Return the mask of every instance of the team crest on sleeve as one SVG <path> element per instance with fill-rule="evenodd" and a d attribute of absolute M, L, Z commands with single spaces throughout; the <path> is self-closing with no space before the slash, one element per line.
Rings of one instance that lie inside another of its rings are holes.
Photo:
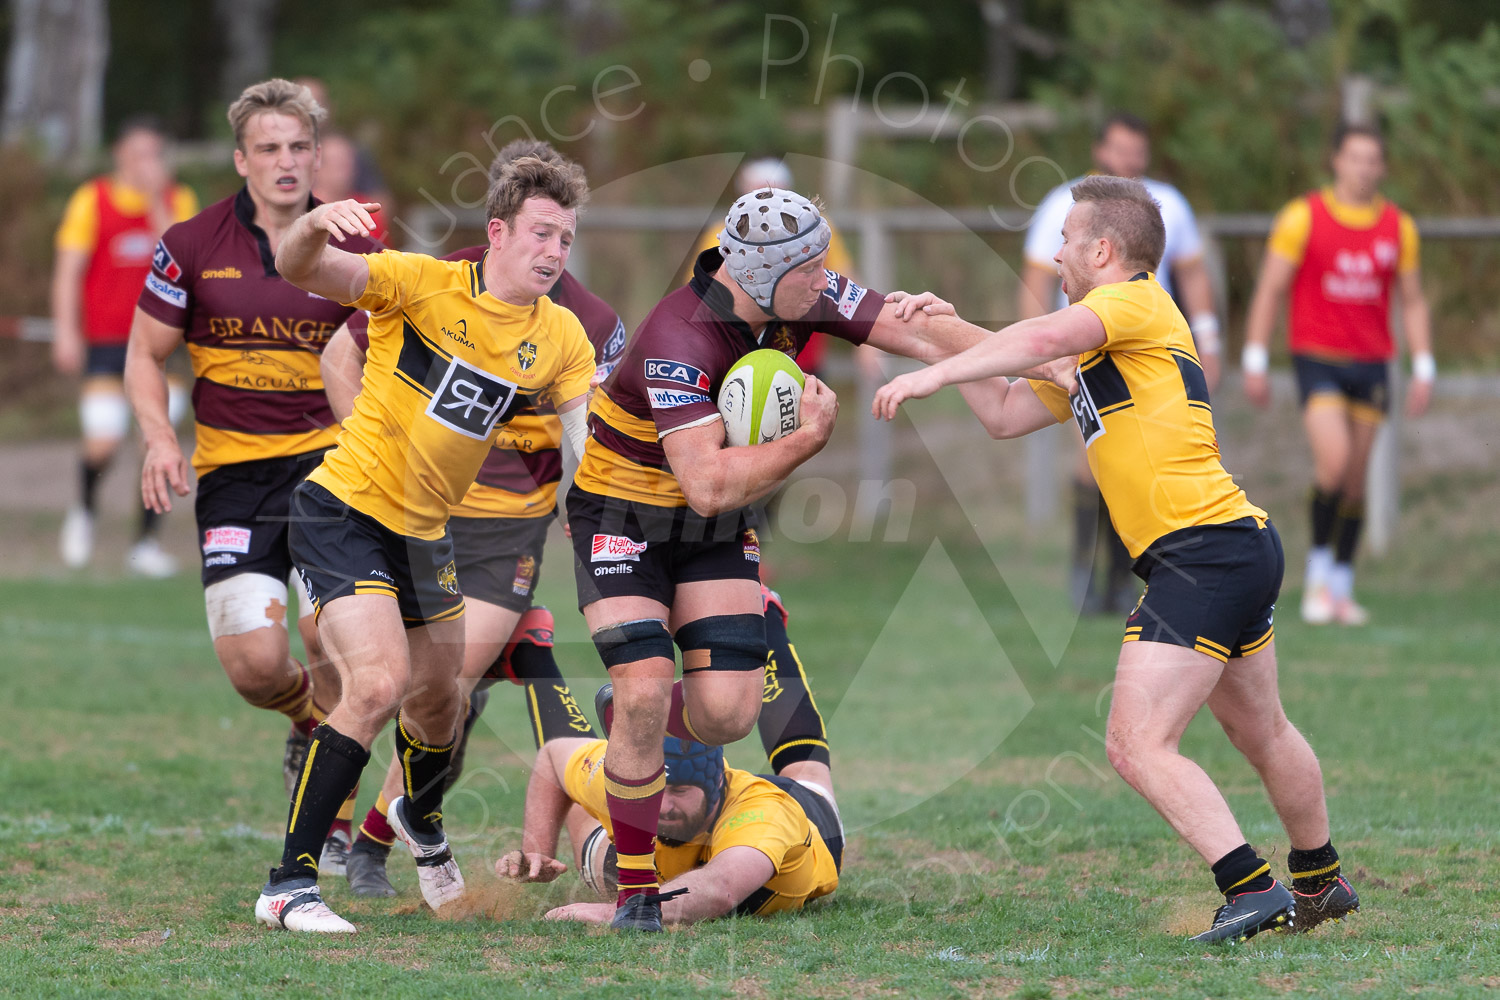
<path fill-rule="evenodd" d="M 152 255 L 152 266 L 170 281 L 175 282 L 181 278 L 183 272 L 181 268 L 172 256 L 162 240 L 158 240 Z"/>
<path fill-rule="evenodd" d="M 496 378 L 454 357 L 425 410 L 428 416 L 467 437 L 484 440 L 517 400 L 518 390 L 516 385 Z"/>
<path fill-rule="evenodd" d="M 706 392 L 711 388 L 712 382 L 706 373 L 696 367 L 675 361 L 660 359 L 646 359 L 645 364 L 645 378 L 649 380 L 673 382 L 688 386 L 699 392 Z"/>
<path fill-rule="evenodd" d="M 521 371 L 529 371 L 535 363 L 537 358 L 537 345 L 529 341 L 523 341 L 517 349 L 517 358 Z"/>

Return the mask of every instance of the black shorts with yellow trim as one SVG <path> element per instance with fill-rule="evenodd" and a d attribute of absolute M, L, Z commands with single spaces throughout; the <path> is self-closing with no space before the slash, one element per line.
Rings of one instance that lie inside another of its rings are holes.
<path fill-rule="evenodd" d="M 753 512 L 745 509 L 706 519 L 686 507 L 663 507 L 594 494 L 575 487 L 568 494 L 567 502 L 580 609 L 606 597 L 644 596 L 671 607 L 678 584 L 720 580 L 759 580 L 760 551 Z"/>
<path fill-rule="evenodd" d="M 1146 581 L 1146 590 L 1128 621 L 1124 641 L 1152 641 L 1191 648 L 1222 661 L 1257 653 L 1274 639 L 1273 615 L 1284 573 L 1284 554 L 1277 529 L 1267 520 L 1248 517 L 1224 524 L 1189 527 L 1168 533 L 1154 542 L 1134 564 L 1135 573 Z"/>
<path fill-rule="evenodd" d="M 317 614 L 329 601 L 355 594 L 377 594 L 395 598 L 406 629 L 459 618 L 465 610 L 449 531 L 436 541 L 398 534 L 343 502 L 317 483 L 304 482 L 293 492 L 288 548 Z"/>
<path fill-rule="evenodd" d="M 204 474 L 198 481 L 195 502 L 204 587 L 246 572 L 261 574 L 285 581 L 293 569 L 288 543 L 292 493 L 321 462 L 325 448 L 299 455 L 256 460 L 220 466 Z"/>
<path fill-rule="evenodd" d="M 531 607 L 540 576 L 544 544 L 553 517 L 520 518 L 452 516 L 448 522 L 460 585 L 465 597 L 523 613 Z"/>
<path fill-rule="evenodd" d="M 1389 409 L 1389 372 L 1387 363 L 1382 361 L 1340 361 L 1306 355 L 1292 355 L 1301 407 L 1327 401 L 1345 407 L 1353 417 L 1367 423 L 1381 423 Z"/>

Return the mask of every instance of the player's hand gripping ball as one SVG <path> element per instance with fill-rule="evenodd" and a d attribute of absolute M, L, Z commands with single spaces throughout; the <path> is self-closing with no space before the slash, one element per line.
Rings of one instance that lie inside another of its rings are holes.
<path fill-rule="evenodd" d="M 722 382 L 717 404 L 725 423 L 728 445 L 735 447 L 771 442 L 791 434 L 800 424 L 800 404 L 805 378 L 795 361 L 782 351 L 762 348 L 747 354 L 737 362 Z"/>

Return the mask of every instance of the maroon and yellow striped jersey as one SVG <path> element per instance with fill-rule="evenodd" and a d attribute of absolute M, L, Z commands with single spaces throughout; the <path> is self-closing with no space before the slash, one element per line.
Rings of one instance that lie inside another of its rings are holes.
<path fill-rule="evenodd" d="M 333 445 L 337 428 L 324 392 L 319 366 L 322 347 L 354 310 L 298 288 L 278 276 L 266 233 L 254 223 L 254 204 L 246 188 L 169 228 L 158 243 L 137 306 L 149 316 L 184 333 L 195 375 L 193 394 L 197 442 L 192 462 L 199 476 L 223 465 L 303 454 Z M 342 247 L 355 252 L 379 252 L 379 245 L 352 235 Z"/>
<path fill-rule="evenodd" d="M 777 349 L 795 358 L 816 330 L 859 344 L 864 343 L 884 304 L 884 294 L 863 288 L 837 272 L 827 271 L 827 288 L 811 311 L 795 321 L 771 321 L 756 338 L 747 324 L 734 315 L 731 293 L 713 280 L 724 259 L 715 248 L 698 256 L 693 281 L 663 298 L 638 328 L 618 366 L 594 394 L 590 409 L 590 436 L 574 482 L 587 492 L 665 507 L 686 507 L 687 501 L 662 449 L 661 438 L 674 431 L 721 420 L 716 401 L 720 385 L 737 360 L 759 347 Z"/>

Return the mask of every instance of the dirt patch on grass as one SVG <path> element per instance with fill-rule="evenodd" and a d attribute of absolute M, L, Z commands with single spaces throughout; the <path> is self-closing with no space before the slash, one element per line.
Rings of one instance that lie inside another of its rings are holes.
<path fill-rule="evenodd" d="M 98 942 L 100 946 L 112 951 L 136 954 L 154 950 L 160 947 L 171 939 L 169 932 L 157 931 L 146 931 L 124 939 L 104 939 Z"/>

